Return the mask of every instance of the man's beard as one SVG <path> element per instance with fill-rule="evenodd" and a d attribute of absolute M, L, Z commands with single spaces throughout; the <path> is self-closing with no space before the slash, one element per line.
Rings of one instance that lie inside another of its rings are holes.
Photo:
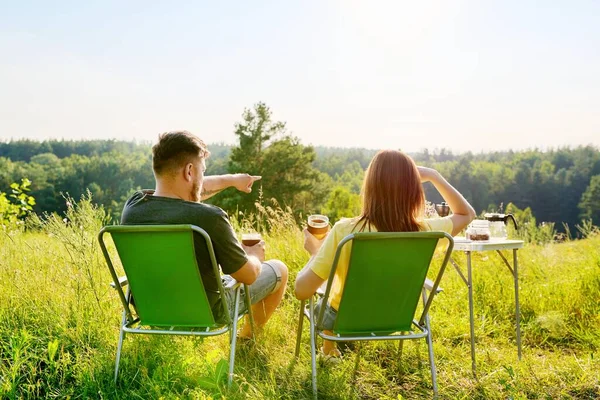
<path fill-rule="evenodd" d="M 190 194 L 191 201 L 195 202 L 199 202 L 201 198 L 201 188 L 200 184 L 195 182 L 192 187 Z"/>

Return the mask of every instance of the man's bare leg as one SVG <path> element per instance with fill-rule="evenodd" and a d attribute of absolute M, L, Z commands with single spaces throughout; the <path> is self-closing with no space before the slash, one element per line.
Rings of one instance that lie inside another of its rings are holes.
<path fill-rule="evenodd" d="M 284 263 L 278 260 L 270 260 L 267 262 L 275 268 L 278 268 L 281 274 L 281 281 L 279 287 L 273 292 L 260 301 L 252 305 L 252 310 L 256 329 L 260 332 L 261 328 L 264 326 L 280 303 L 287 287 L 288 274 L 288 270 Z M 248 315 L 246 318 L 243 328 L 238 336 L 244 338 L 250 338 L 252 335 L 252 330 Z"/>

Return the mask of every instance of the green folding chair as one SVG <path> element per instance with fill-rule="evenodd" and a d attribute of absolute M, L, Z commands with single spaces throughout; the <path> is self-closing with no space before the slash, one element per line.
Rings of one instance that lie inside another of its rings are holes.
<path fill-rule="evenodd" d="M 239 314 L 239 302 L 242 284 L 234 281 L 227 286 L 235 289 L 235 302 L 233 318 L 230 314 L 211 240 L 208 234 L 201 228 L 191 225 L 124 225 L 103 227 L 98 236 L 99 242 L 113 280 L 112 286 L 117 290 L 123 309 L 116 359 L 114 380 L 117 381 L 122 345 L 126 333 L 145 334 L 203 336 L 215 336 L 229 332 L 230 349 L 228 383 L 232 382 L 235 358 L 237 321 L 248 312 L 252 324 L 253 320 L 251 313 L 249 291 L 245 289 L 247 310 L 244 314 Z M 226 323 L 220 324 L 216 322 L 208 300 L 196 259 L 194 240 L 199 234 L 207 248 L 223 307 Z M 105 233 L 110 233 L 123 267 L 126 276 L 119 278 L 109 255 L 104 239 Z M 127 291 L 122 290 L 127 285 Z"/>
<path fill-rule="evenodd" d="M 322 303 L 327 304 L 341 251 L 346 246 L 351 246 L 350 261 L 339 308 L 332 335 L 324 333 L 323 321 L 325 306 L 321 307 L 319 315 L 315 316 L 314 309 L 314 296 L 310 298 L 307 309 L 304 300 L 301 304 L 295 356 L 299 355 L 302 327 L 304 316 L 310 320 L 310 339 L 313 395 L 317 398 L 316 341 L 317 335 L 324 339 L 338 342 L 343 341 L 356 341 L 426 339 L 428 348 L 433 389 L 436 396 L 438 392 L 430 325 L 428 313 L 435 294 L 440 291 L 439 284 L 451 254 L 454 242 L 452 236 L 444 232 L 412 232 L 408 233 L 356 233 L 348 235 L 338 245 Z M 427 276 L 437 244 L 443 238 L 449 239 L 444 257 L 435 281 L 430 281 Z M 417 317 L 417 308 L 420 298 L 423 303 L 422 313 Z"/>

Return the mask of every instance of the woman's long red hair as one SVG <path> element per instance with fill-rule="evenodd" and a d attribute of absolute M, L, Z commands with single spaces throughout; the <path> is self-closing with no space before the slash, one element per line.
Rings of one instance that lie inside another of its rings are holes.
<path fill-rule="evenodd" d="M 364 180 L 362 190 L 362 210 L 359 221 L 363 223 L 361 230 L 372 224 L 380 232 L 415 232 L 421 230 L 421 217 L 423 213 L 425 201 L 424 193 L 417 167 L 412 158 L 402 152 L 394 150 L 382 150 L 375 155 L 368 168 Z"/>

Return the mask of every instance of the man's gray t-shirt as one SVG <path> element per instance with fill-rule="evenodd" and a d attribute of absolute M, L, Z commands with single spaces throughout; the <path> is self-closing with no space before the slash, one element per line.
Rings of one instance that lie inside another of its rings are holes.
<path fill-rule="evenodd" d="M 232 274 L 239 270 L 248 260 L 246 253 L 241 247 L 226 213 L 218 207 L 211 205 L 164 197 L 154 196 L 152 191 L 137 191 L 127 201 L 124 207 L 120 223 L 124 225 L 163 224 L 188 224 L 195 225 L 205 230 L 211 239 L 216 259 L 224 274 Z M 204 239 L 198 234 L 194 234 L 194 239 L 196 258 L 209 302 L 216 318 L 222 314 L 222 308 L 217 285 Z"/>

